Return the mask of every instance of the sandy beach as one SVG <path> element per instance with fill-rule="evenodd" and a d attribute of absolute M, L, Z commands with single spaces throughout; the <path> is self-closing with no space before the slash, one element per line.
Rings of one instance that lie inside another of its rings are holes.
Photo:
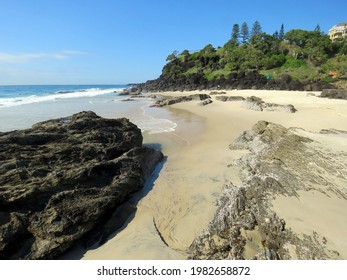
<path fill-rule="evenodd" d="M 297 109 L 296 113 L 265 111 L 254 111 L 242 107 L 242 101 L 220 102 L 212 95 L 213 103 L 206 106 L 198 106 L 197 101 L 185 102 L 166 107 L 173 119 L 178 125 L 174 132 L 144 135 L 146 144 L 159 143 L 167 159 L 150 181 L 148 193 L 138 202 L 136 212 L 122 229 L 101 247 L 85 252 L 82 259 L 183 259 L 187 257 L 187 250 L 197 235 L 206 228 L 216 212 L 216 201 L 220 195 L 224 183 L 231 182 L 235 185 L 241 184 L 237 167 L 226 167 L 234 160 L 244 155 L 247 151 L 229 150 L 228 146 L 241 134 L 260 120 L 276 123 L 288 128 L 297 128 L 298 132 L 312 139 L 328 150 L 347 152 L 347 134 L 330 135 L 318 134 L 321 129 L 334 129 L 347 131 L 347 102 L 343 100 L 325 99 L 317 97 L 321 92 L 266 91 L 244 90 L 227 91 L 226 96 L 259 97 L 266 102 L 285 105 L 290 104 Z M 328 191 L 318 192 L 325 186 L 318 186 L 314 190 L 300 192 L 300 197 L 291 197 L 279 196 L 273 200 L 273 210 L 282 218 L 286 220 L 287 226 L 300 236 L 311 235 L 315 232 L 320 236 L 324 236 L 328 241 L 325 245 L 327 251 L 339 251 L 332 258 L 347 259 L 347 242 L 344 237 L 347 233 L 347 221 L 345 215 L 347 211 L 347 187 L 344 177 L 339 182 L 333 175 L 330 180 L 335 180 L 340 189 L 341 195 Z M 166 97 L 199 93 L 209 94 L 210 90 L 200 92 L 166 92 L 161 94 Z M 295 260 L 295 251 L 292 256 Z M 342 165 L 347 166 L 345 161 Z"/>

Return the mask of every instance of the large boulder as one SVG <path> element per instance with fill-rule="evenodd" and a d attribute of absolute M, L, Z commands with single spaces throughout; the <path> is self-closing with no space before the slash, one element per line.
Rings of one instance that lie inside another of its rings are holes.
<path fill-rule="evenodd" d="M 51 259 L 61 254 L 87 234 L 107 223 L 116 209 L 133 193 L 140 190 L 158 162 L 162 160 L 162 153 L 142 146 L 142 135 L 140 129 L 126 119 L 104 119 L 91 112 L 82 112 L 71 116 L 39 123 L 26 130 L 0 133 L 0 259 Z"/>

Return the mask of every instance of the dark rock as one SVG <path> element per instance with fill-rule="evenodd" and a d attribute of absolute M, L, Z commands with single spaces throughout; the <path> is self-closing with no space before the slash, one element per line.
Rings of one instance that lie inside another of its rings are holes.
<path fill-rule="evenodd" d="M 270 111 L 281 111 L 290 113 L 294 113 L 297 111 L 294 107 L 293 105 L 283 105 L 272 103 L 266 103 L 260 98 L 253 96 L 249 97 L 248 96 L 244 102 L 243 101 L 242 107 L 253 110 L 257 111 L 261 111 L 265 110 Z"/>
<path fill-rule="evenodd" d="M 228 98 L 227 96 L 216 96 L 216 98 L 215 99 L 219 101 L 225 102 L 229 99 Z"/>
<path fill-rule="evenodd" d="M 241 101 L 245 100 L 245 98 L 241 96 L 216 96 L 216 100 L 223 101 L 221 102 L 232 101 Z"/>
<path fill-rule="evenodd" d="M 337 89 L 323 89 L 320 96 L 321 97 L 333 99 L 342 99 L 347 100 L 347 90 Z"/>
<path fill-rule="evenodd" d="M 265 102 L 261 100 L 263 99 L 253 96 L 249 97 L 248 96 L 244 102 L 243 101 L 242 107 L 253 110 L 258 111 L 263 111 L 263 106 L 261 105 Z"/>
<path fill-rule="evenodd" d="M 264 103 L 262 106 L 264 110 L 271 111 L 281 111 L 291 113 L 295 113 L 297 111 L 294 106 L 290 104 L 288 105 L 281 105 L 273 103 Z"/>
<path fill-rule="evenodd" d="M 292 77 L 291 76 L 287 74 L 283 74 L 281 77 L 282 81 L 286 83 L 290 83 L 292 81 Z"/>
<path fill-rule="evenodd" d="M 205 106 L 214 102 L 210 99 L 206 99 L 203 101 L 198 103 L 199 106 Z"/>
<path fill-rule="evenodd" d="M 117 95 L 122 96 L 130 95 L 130 90 L 129 89 L 125 89 Z"/>
<path fill-rule="evenodd" d="M 167 91 L 210 90 L 233 89 L 248 89 L 271 90 L 296 90 L 294 91 L 310 90 L 319 91 L 326 88 L 331 88 L 334 86 L 318 81 L 313 81 L 309 80 L 305 81 L 301 81 L 293 80 L 290 75 L 285 74 L 279 79 L 270 78 L 270 79 L 256 71 L 245 72 L 241 71 L 237 73 L 231 73 L 227 76 L 222 75 L 219 77 L 208 81 L 204 76 L 203 71 L 189 75 L 173 75 L 169 76 L 165 73 L 167 69 L 181 63 L 177 61 L 172 64 L 168 63 L 163 70 L 163 74 L 158 78 L 154 80 L 150 80 L 145 83 L 139 84 L 136 85 L 139 90 L 150 92 Z M 182 68 L 183 64 L 178 67 L 184 72 L 190 68 L 184 68 L 189 65 L 183 63 L 186 65 Z"/>
<path fill-rule="evenodd" d="M 142 146 L 142 137 L 140 129 L 126 119 L 104 119 L 91 112 L 82 112 L 69 117 L 41 122 L 26 130 L 0 133 L 0 259 L 51 259 L 63 253 L 77 241 L 97 227 L 106 223 L 116 209 L 133 193 L 139 191 L 157 163 L 162 159 L 162 153 Z"/>
<path fill-rule="evenodd" d="M 160 107 L 164 106 L 171 105 L 178 103 L 196 100 L 197 101 L 201 101 L 205 100 L 210 99 L 210 96 L 206 94 L 193 94 L 195 95 L 184 96 L 180 96 L 166 99 L 158 100 L 155 104 L 155 106 Z"/>
<path fill-rule="evenodd" d="M 121 100 L 123 102 L 136 101 L 136 99 L 132 98 L 129 98 Z"/>

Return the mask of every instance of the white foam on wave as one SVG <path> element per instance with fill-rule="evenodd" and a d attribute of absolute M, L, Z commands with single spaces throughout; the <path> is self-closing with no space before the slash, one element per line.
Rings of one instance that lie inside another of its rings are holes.
<path fill-rule="evenodd" d="M 166 119 L 159 119 L 151 117 L 147 119 L 142 119 L 135 121 L 137 126 L 144 132 L 146 132 L 149 134 L 155 134 L 167 132 L 173 132 L 177 126 L 177 124 L 176 123 Z"/>
<path fill-rule="evenodd" d="M 54 94 L 49 94 L 40 96 L 36 95 L 32 95 L 24 97 L 2 98 L 0 100 L 0 107 L 10 107 L 23 105 L 41 102 L 53 101 L 62 99 L 77 98 L 86 97 L 90 97 L 117 92 L 124 90 L 121 88 L 110 88 L 108 89 L 92 88 L 89 89 L 72 91 L 61 91 Z"/>
<path fill-rule="evenodd" d="M 170 120 L 163 118 L 156 118 L 152 116 L 147 114 L 146 109 L 150 105 L 152 104 L 152 101 L 147 100 L 146 105 L 141 107 L 142 112 L 142 116 L 138 120 L 134 121 L 139 128 L 144 132 L 146 132 L 149 134 L 155 134 L 167 132 L 172 132 L 176 130 L 177 124 L 174 122 Z"/>

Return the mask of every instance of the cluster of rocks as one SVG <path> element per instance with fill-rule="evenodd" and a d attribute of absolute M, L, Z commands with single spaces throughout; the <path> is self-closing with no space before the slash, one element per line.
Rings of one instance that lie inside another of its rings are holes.
<path fill-rule="evenodd" d="M 129 88 L 123 89 L 123 91 L 117 94 L 121 96 L 126 96 L 130 95 L 134 96 L 139 95 L 141 94 L 141 90 L 135 87 L 133 87 Z"/>
<path fill-rule="evenodd" d="M 242 107 L 253 110 L 258 111 L 264 111 L 262 110 L 271 111 L 281 111 L 290 113 L 294 113 L 298 110 L 295 109 L 293 105 L 283 105 L 272 103 L 266 103 L 260 98 L 259 97 L 251 96 L 252 97 L 247 97 L 245 101 L 243 102 Z"/>
<path fill-rule="evenodd" d="M 238 73 L 230 73 L 227 77 L 223 76 L 209 80 L 205 78 L 203 73 L 197 73 L 186 76 L 184 75 L 173 78 L 169 78 L 162 74 L 160 77 L 154 80 L 150 80 L 145 83 L 137 84 L 137 88 L 141 91 L 153 92 L 164 91 L 186 91 L 197 90 L 220 89 L 250 89 L 273 90 L 291 90 L 298 91 L 302 90 L 313 91 L 320 91 L 326 88 L 332 88 L 332 85 L 314 81 L 306 80 L 308 81 L 301 81 L 293 80 L 290 76 L 285 74 L 279 79 L 270 78 L 270 79 L 256 71 L 248 72 L 241 71 Z"/>
<path fill-rule="evenodd" d="M 52 259 L 63 253 L 79 240 L 85 240 L 89 235 L 104 240 L 109 232 L 104 227 L 110 219 L 120 227 L 125 219 L 119 211 L 121 205 L 134 193 L 141 189 L 157 163 L 161 161 L 163 156 L 161 152 L 142 146 L 142 135 L 140 129 L 126 119 L 104 119 L 91 112 L 82 112 L 69 117 L 41 122 L 26 130 L 0 133 L 0 259 Z"/>
<path fill-rule="evenodd" d="M 331 152 L 324 154 L 319 146 L 310 139 L 298 135 L 292 130 L 276 124 L 260 121 L 250 130 L 243 133 L 234 143 L 230 145 L 230 149 L 246 149 L 250 152 L 229 165 L 235 166 L 240 170 L 239 175 L 242 182 L 239 187 L 230 183 L 225 185 L 224 192 L 218 202 L 219 206 L 215 216 L 206 230 L 201 233 L 194 241 L 190 247 L 190 259 L 289 259 L 293 258 L 304 259 L 320 259 L 339 258 L 338 252 L 326 250 L 325 245 L 326 241 L 325 237 L 317 238 L 318 234 L 314 232 L 314 236 L 299 236 L 286 226 L 286 221 L 280 218 L 271 208 L 271 202 L 277 195 L 294 196 L 298 197 L 298 190 L 312 191 L 317 185 L 326 186 L 335 193 L 341 193 L 341 191 L 325 178 L 323 170 L 339 178 L 346 178 L 346 166 L 335 159 L 342 156 Z M 293 248 L 294 256 L 288 248 Z"/>
<path fill-rule="evenodd" d="M 210 96 L 206 94 L 192 94 L 194 95 L 184 96 L 179 96 L 170 98 L 160 99 L 162 100 L 157 100 L 154 105 L 156 107 L 161 107 L 171 105 L 178 103 L 196 100 L 197 101 L 203 101 L 198 105 L 206 105 L 212 102 L 212 100 L 210 100 Z"/>
<path fill-rule="evenodd" d="M 153 94 L 149 95 L 145 94 L 142 93 L 141 89 L 140 89 L 136 87 L 133 87 L 124 89 L 119 93 L 117 94 L 120 96 L 127 96 L 129 97 L 120 101 L 134 101 L 137 99 L 147 98 L 156 99 L 157 97 L 157 96 Z"/>
<path fill-rule="evenodd" d="M 326 89 L 322 90 L 320 97 L 334 99 L 342 99 L 347 100 L 347 90 L 339 89 Z"/>

